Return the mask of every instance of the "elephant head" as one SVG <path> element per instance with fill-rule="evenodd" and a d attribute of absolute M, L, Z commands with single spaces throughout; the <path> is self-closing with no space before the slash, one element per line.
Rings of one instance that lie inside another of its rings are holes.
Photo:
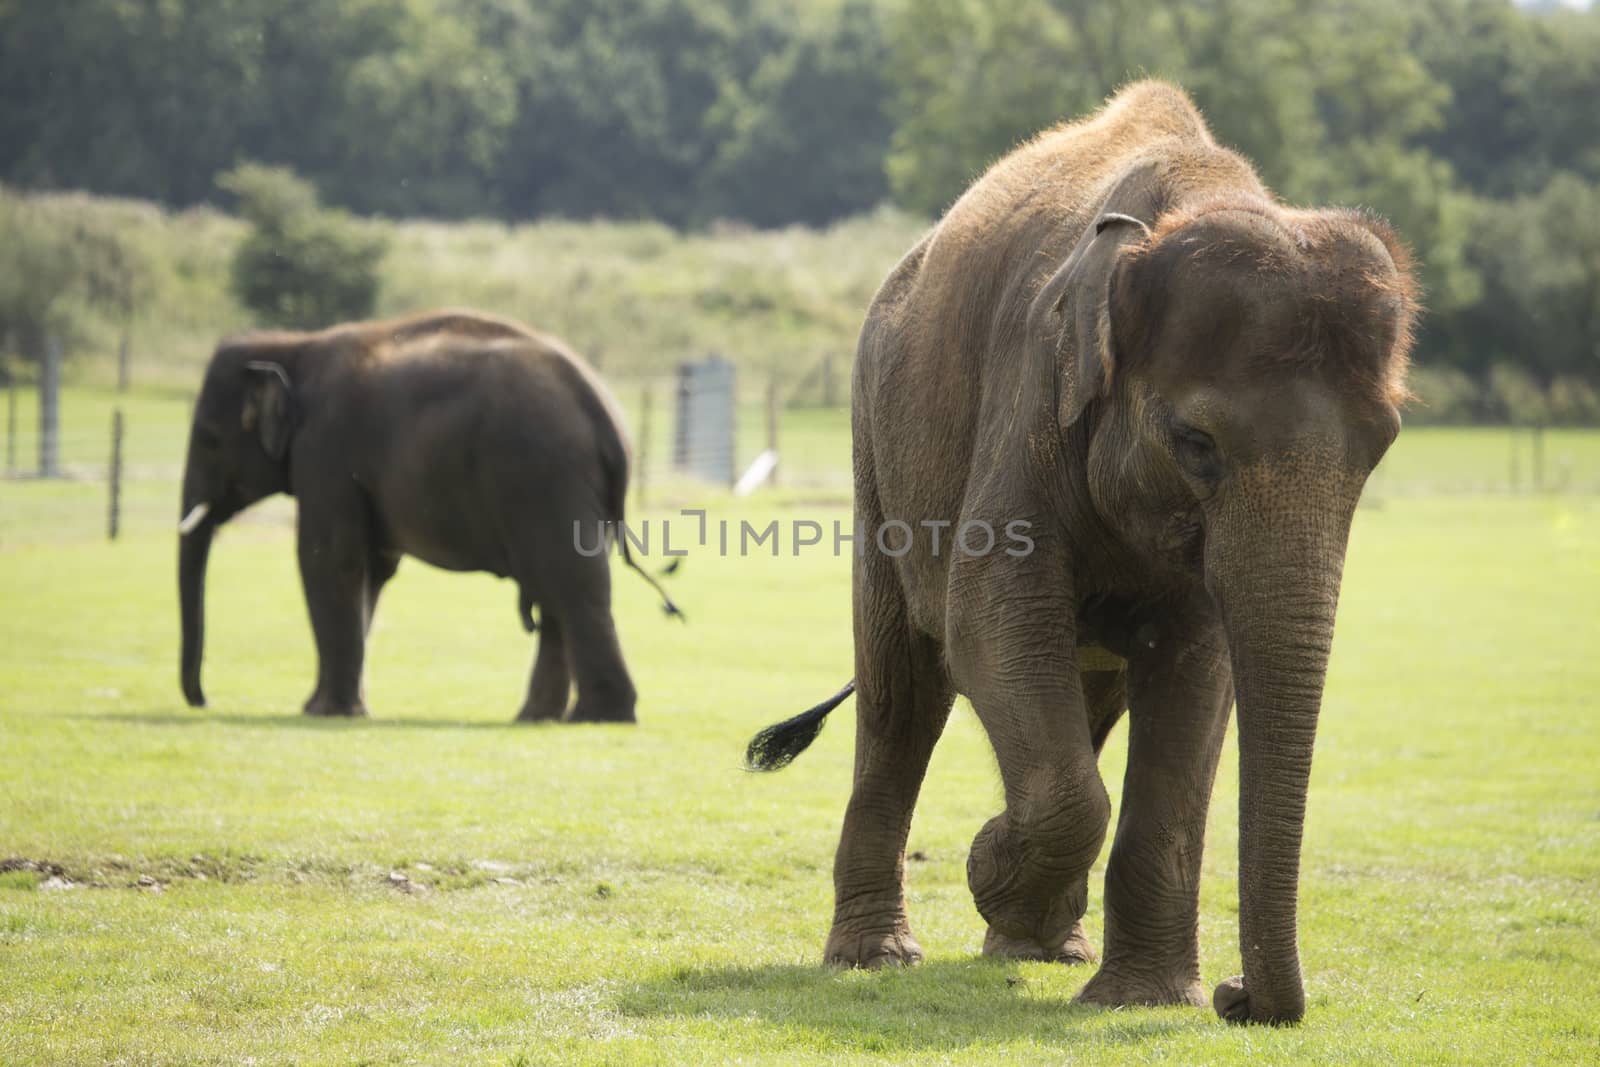
<path fill-rule="evenodd" d="M 1036 300 L 1032 315 L 1052 317 L 1057 355 L 1058 419 L 1063 435 L 1087 434 L 1086 487 L 1095 511 L 1139 556 L 1166 571 L 1201 578 L 1226 636 L 1237 703 L 1240 756 L 1240 931 L 1244 976 L 1218 987 L 1215 1006 L 1226 1018 L 1295 1021 L 1305 1012 L 1296 920 L 1299 861 L 1311 761 L 1350 522 L 1364 483 L 1398 432 L 1404 371 L 1416 303 L 1405 251 L 1381 223 L 1353 212 L 1293 212 L 1247 196 L 1163 214 L 1149 226 L 1127 213 L 1102 213 Z"/>
<path fill-rule="evenodd" d="M 179 585 L 181 624 L 181 684 L 187 703 L 200 708 L 205 702 L 200 678 L 204 639 L 204 582 L 211 545 L 216 528 L 239 511 L 265 497 L 289 489 L 289 448 L 296 424 L 295 390 L 286 353 L 274 347 L 237 342 L 223 344 L 212 358 L 194 412 L 183 479 L 179 532 Z"/>

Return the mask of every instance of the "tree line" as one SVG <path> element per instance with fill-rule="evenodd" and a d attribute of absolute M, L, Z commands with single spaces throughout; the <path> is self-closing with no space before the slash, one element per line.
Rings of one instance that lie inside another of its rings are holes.
<path fill-rule="evenodd" d="M 223 197 L 216 179 L 246 160 L 288 167 L 311 181 L 327 204 L 361 214 L 450 218 L 651 218 L 689 229 L 728 219 L 763 227 L 825 224 L 886 202 L 934 217 L 991 161 L 1037 130 L 1092 109 L 1122 82 L 1144 74 L 1174 78 L 1194 95 L 1221 140 L 1255 160 L 1269 184 L 1291 202 L 1361 204 L 1387 215 L 1418 250 L 1430 309 L 1419 352 L 1433 396 L 1481 406 L 1480 383 L 1493 381 L 1501 408 L 1535 393 L 1560 406 L 1593 402 L 1600 362 L 1600 11 L 1522 10 L 1506 0 L 936 0 L 73 0 L 0 0 L 0 181 L 24 188 L 74 188 L 182 206 Z"/>

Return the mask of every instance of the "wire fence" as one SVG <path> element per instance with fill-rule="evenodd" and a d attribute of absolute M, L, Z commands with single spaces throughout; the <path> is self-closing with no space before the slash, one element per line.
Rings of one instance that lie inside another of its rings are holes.
<path fill-rule="evenodd" d="M 5 451 L 0 480 L 0 549 L 21 544 L 77 542 L 171 530 L 180 509 L 179 493 L 193 402 L 192 393 L 62 388 L 51 456 L 37 385 L 6 387 L 0 410 Z M 776 487 L 843 505 L 848 503 L 851 480 L 848 408 L 790 401 L 782 379 L 746 374 L 744 380 L 715 382 L 719 395 L 685 398 L 683 374 L 611 381 L 633 439 L 632 510 L 691 506 L 726 495 L 766 452 L 777 456 L 754 491 L 768 494 Z M 293 502 L 280 497 L 251 509 L 235 520 L 248 525 L 292 525 Z"/>
<path fill-rule="evenodd" d="M 4 400 L 4 478 L 0 480 L 0 549 L 25 544 L 78 542 L 170 531 L 179 516 L 179 491 L 193 397 L 185 394 L 63 387 L 55 445 L 59 477 L 40 478 L 42 420 L 37 386 L 6 389 Z M 611 382 L 636 441 L 631 510 L 674 508 L 718 500 L 768 452 L 776 461 L 754 489 L 753 499 L 796 500 L 849 506 L 851 479 L 850 422 L 844 395 L 835 388 L 824 405 L 814 382 L 802 393 L 790 380 L 748 373 L 710 406 L 685 402 L 681 374 Z M 1406 429 L 1367 486 L 1368 502 L 1399 498 L 1473 495 L 1529 499 L 1544 496 L 1600 496 L 1600 431 L 1490 427 Z M 252 509 L 237 520 L 247 526 L 292 525 L 293 502 L 281 497 Z M 703 463 L 705 449 L 722 450 L 713 463 Z M 686 440 L 694 441 L 698 456 L 685 449 Z"/>

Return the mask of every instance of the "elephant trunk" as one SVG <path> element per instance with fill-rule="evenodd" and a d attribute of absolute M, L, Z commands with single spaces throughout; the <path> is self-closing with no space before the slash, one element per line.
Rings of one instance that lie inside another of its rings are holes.
<path fill-rule="evenodd" d="M 200 683 L 204 641 L 204 598 L 206 569 L 217 521 L 206 501 L 193 499 L 187 490 L 184 495 L 184 510 L 179 529 L 179 551 L 178 568 L 181 632 L 180 679 L 186 701 L 193 707 L 203 707 L 206 700 Z"/>
<path fill-rule="evenodd" d="M 1293 1023 L 1305 1015 L 1305 992 L 1297 942 L 1297 903 L 1300 854 L 1313 749 L 1333 631 L 1350 513 L 1343 508 L 1287 523 L 1271 522 L 1238 542 L 1265 552 L 1243 553 L 1216 569 L 1213 585 L 1228 633 L 1236 692 L 1240 759 L 1239 856 L 1240 936 L 1244 983 L 1225 983 L 1216 991 L 1216 1011 L 1233 1022 Z"/>

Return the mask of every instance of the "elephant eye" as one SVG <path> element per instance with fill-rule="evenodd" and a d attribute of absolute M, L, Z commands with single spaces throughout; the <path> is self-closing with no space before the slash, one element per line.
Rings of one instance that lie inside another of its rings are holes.
<path fill-rule="evenodd" d="M 1199 429 L 1180 422 L 1173 425 L 1171 433 L 1173 453 L 1180 466 L 1190 475 L 1205 482 L 1214 482 L 1220 479 L 1222 472 L 1222 462 L 1214 440 L 1210 435 Z"/>

